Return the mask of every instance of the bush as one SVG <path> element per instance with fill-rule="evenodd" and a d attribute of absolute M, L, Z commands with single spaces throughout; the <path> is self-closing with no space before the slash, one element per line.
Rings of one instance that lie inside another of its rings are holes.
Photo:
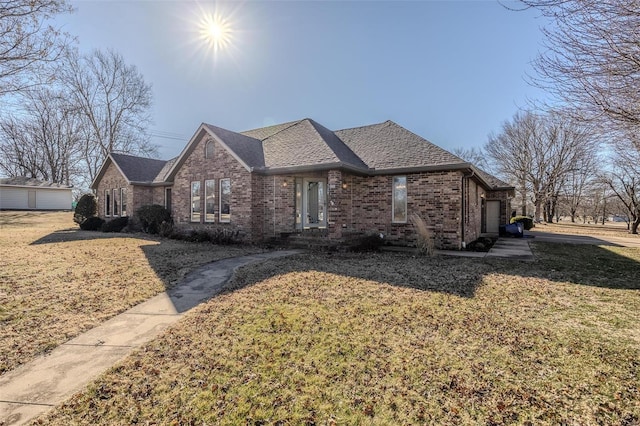
<path fill-rule="evenodd" d="M 85 220 L 80 224 L 80 228 L 83 230 L 95 231 L 100 230 L 105 222 L 104 220 L 96 216 L 92 217 L 90 217 Z"/>
<path fill-rule="evenodd" d="M 101 228 L 102 232 L 121 232 L 128 224 L 128 217 L 119 217 L 103 224 Z"/>
<path fill-rule="evenodd" d="M 369 233 L 349 236 L 345 243 L 349 251 L 359 252 L 363 252 L 378 251 L 384 242 L 384 235 L 378 232 L 371 232 Z"/>
<path fill-rule="evenodd" d="M 97 216 L 97 202 L 95 196 L 92 194 L 84 194 L 80 199 L 77 204 L 74 211 L 74 216 L 73 221 L 80 225 L 89 218 Z"/>
<path fill-rule="evenodd" d="M 420 254 L 428 256 L 433 256 L 435 252 L 435 239 L 432 232 L 428 227 L 426 223 L 419 214 L 412 214 L 411 220 L 416 228 L 417 234 L 417 239 L 416 246 Z"/>
<path fill-rule="evenodd" d="M 152 234 L 158 234 L 162 223 L 167 223 L 171 224 L 173 223 L 170 212 L 162 206 L 157 204 L 155 205 L 149 205 L 143 206 L 136 211 L 136 215 L 140 221 L 143 231 Z"/>
<path fill-rule="evenodd" d="M 532 218 L 527 216 L 515 216 L 510 219 L 510 224 L 514 223 L 519 222 L 523 224 L 525 230 L 529 230 L 533 228 L 534 227 L 534 223 Z"/>

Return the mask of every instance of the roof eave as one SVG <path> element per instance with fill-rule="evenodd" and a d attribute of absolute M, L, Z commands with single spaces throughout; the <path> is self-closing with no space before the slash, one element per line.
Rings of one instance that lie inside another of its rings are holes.
<path fill-rule="evenodd" d="M 322 171 L 335 170 L 337 169 L 361 175 L 369 175 L 369 169 L 365 169 L 341 162 L 333 162 L 331 163 L 322 163 L 318 164 L 297 166 L 280 167 L 268 168 L 270 167 L 262 168 L 253 168 L 252 172 L 268 175 L 288 174 L 297 173 L 315 172 Z"/>
<path fill-rule="evenodd" d="M 67 186 L 58 186 L 54 187 L 48 186 L 43 186 L 23 185 L 1 184 L 0 183 L 0 187 L 15 188 L 39 189 L 63 190 L 71 190 L 74 188 L 73 185 Z"/>

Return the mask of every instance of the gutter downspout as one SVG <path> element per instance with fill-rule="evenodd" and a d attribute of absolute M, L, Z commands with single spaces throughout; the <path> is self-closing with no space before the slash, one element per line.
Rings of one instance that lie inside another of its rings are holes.
<path fill-rule="evenodd" d="M 472 178 L 476 174 L 473 169 L 469 175 L 462 174 L 461 183 L 461 192 L 462 190 L 461 199 L 461 233 L 462 231 L 461 238 L 461 248 L 464 249 L 466 248 L 465 235 L 465 223 L 466 219 L 465 214 L 467 201 L 466 198 L 466 179 Z"/>

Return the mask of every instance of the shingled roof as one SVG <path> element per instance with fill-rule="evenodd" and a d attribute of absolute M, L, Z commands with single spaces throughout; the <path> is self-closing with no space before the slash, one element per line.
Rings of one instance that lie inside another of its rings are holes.
<path fill-rule="evenodd" d="M 357 155 L 365 162 L 368 168 L 376 170 L 402 169 L 449 165 L 467 165 L 465 161 L 391 121 L 387 121 L 382 123 L 336 131 L 335 134 Z"/>
<path fill-rule="evenodd" d="M 47 181 L 43 181 L 35 178 L 31 178 L 25 177 L 19 176 L 21 177 L 0 178 L 0 185 L 3 186 L 28 187 L 33 188 L 62 189 L 70 189 L 74 187 L 72 185 L 68 185 Z"/>
<path fill-rule="evenodd" d="M 116 153 L 111 153 L 111 157 L 123 174 L 126 179 L 130 182 L 153 182 L 166 165 L 167 161 L 149 158 L 140 157 L 126 154 Z"/>
<path fill-rule="evenodd" d="M 114 153 L 110 156 L 130 182 L 160 183 L 170 181 L 202 138 L 213 137 L 250 172 L 272 173 L 299 172 L 340 168 L 365 175 L 426 170 L 466 170 L 476 172 L 477 178 L 490 188 L 511 188 L 507 184 L 414 133 L 391 121 L 365 126 L 334 131 L 330 130 L 311 119 L 304 119 L 241 132 L 235 132 L 212 125 L 203 123 L 179 156 L 169 161 L 165 161 Z"/>

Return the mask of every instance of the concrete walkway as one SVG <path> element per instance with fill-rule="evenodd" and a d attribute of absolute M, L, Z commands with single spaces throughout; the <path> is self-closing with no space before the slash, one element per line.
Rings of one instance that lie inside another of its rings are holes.
<path fill-rule="evenodd" d="M 535 259 L 529 245 L 530 238 L 524 238 L 502 237 L 498 239 L 492 247 L 489 252 L 483 252 L 447 250 L 437 250 L 436 254 L 451 256 L 480 258 L 493 257 L 512 259 L 526 261 L 534 261 Z"/>
<path fill-rule="evenodd" d="M 208 264 L 190 273 L 181 284 L 138 305 L 54 349 L 50 354 L 35 359 L 0 377 L 0 425 L 5 426 L 23 424 L 52 408 L 83 388 L 90 382 L 117 362 L 179 320 L 185 312 L 220 292 L 237 268 L 269 259 L 287 256 L 298 253 L 298 251 L 278 251 L 226 259 Z"/>

